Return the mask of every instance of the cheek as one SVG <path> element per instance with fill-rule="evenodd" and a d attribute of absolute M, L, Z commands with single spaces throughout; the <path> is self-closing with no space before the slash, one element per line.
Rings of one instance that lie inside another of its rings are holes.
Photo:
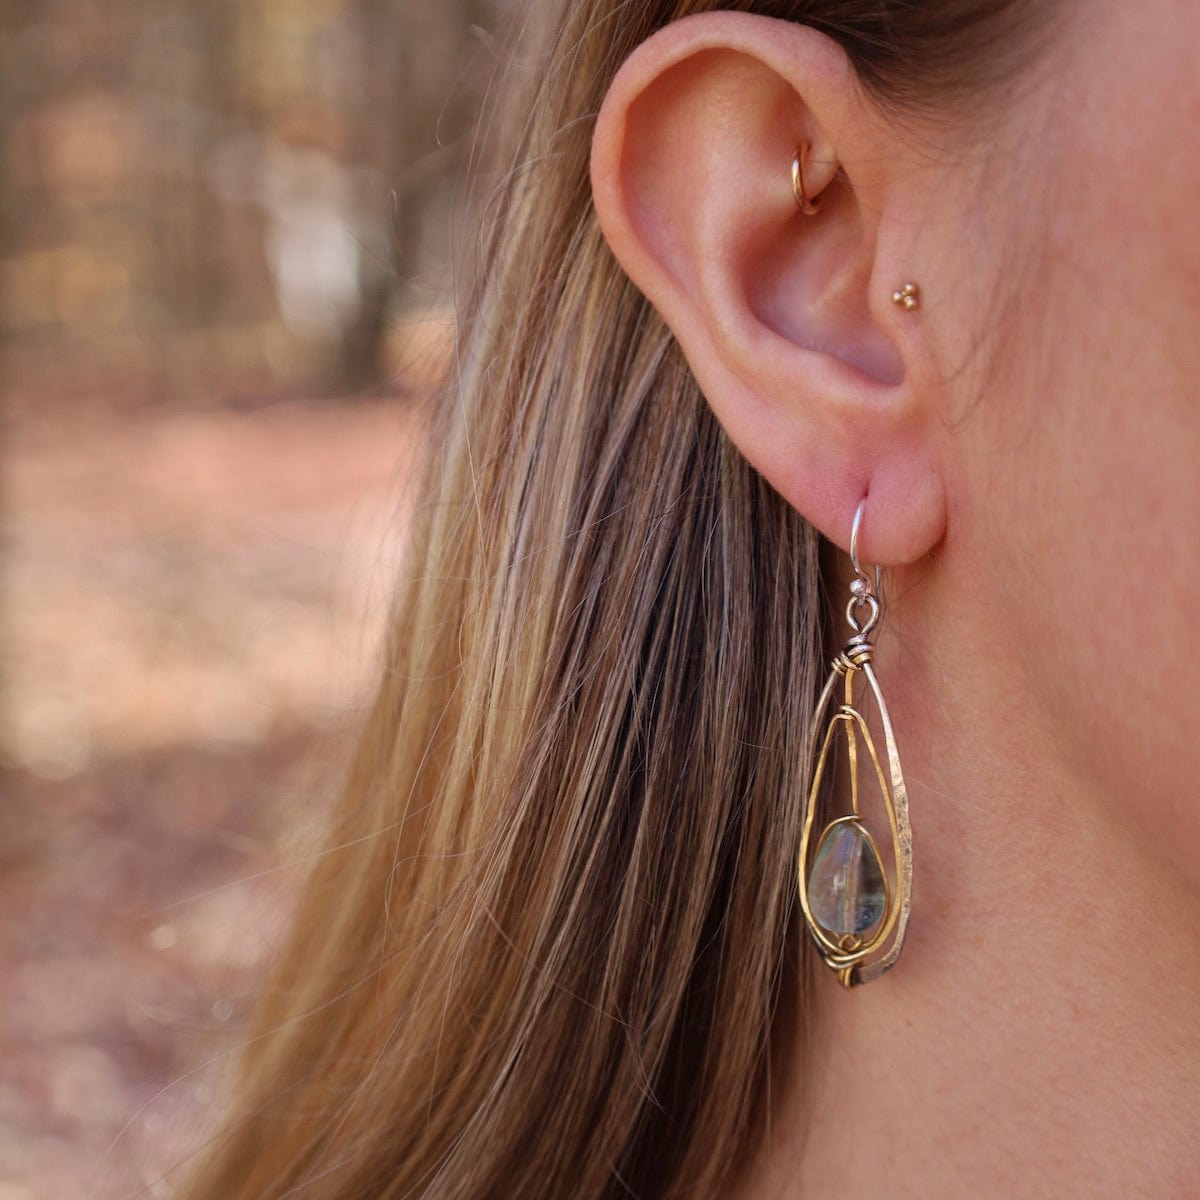
<path fill-rule="evenodd" d="M 1192 155 L 1166 169 L 1146 163 L 1141 178 L 1157 181 L 1132 203 L 1089 184 L 1112 166 L 1111 147 L 1085 145 L 1060 159 L 1055 210 L 1070 216 L 1053 227 L 1033 282 L 1037 290 L 1011 350 L 1012 376 L 992 393 L 998 410 L 984 416 L 982 501 L 978 515 L 996 552 L 999 617 L 1033 703 L 1040 706 L 1061 756 L 1097 799 L 1137 826 L 1148 847 L 1199 881 L 1200 811 L 1195 783 L 1200 774 L 1200 681 L 1193 606 L 1200 584 L 1200 243 L 1189 216 L 1200 187 L 1200 157 Z"/>
<path fill-rule="evenodd" d="M 1200 583 L 1200 240 L 1194 213 L 1200 189 L 1200 87 L 1194 66 L 1200 51 L 1200 8 L 1159 0 L 1136 6 L 1103 0 L 1056 71 L 1059 84 L 1042 120 L 1026 124 L 1026 140 L 1015 144 L 1026 178 L 1038 181 L 1008 225 L 1007 244 L 1030 247 L 1028 264 L 1016 266 L 1023 288 L 1003 378 L 989 392 L 975 432 L 979 469 L 972 483 L 974 511 L 993 569 L 995 626 L 1020 670 L 1022 691 L 1051 735 L 1054 752 L 1097 800 L 1134 825 L 1149 849 L 1179 866 L 1200 884 L 1200 800 L 1200 656 L 1194 647 L 1194 606 Z"/>

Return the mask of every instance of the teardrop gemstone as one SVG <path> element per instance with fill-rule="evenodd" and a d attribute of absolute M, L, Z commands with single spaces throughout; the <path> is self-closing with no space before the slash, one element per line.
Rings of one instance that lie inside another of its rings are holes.
<path fill-rule="evenodd" d="M 828 826 L 822 836 L 807 884 L 809 905 L 814 919 L 829 933 L 839 938 L 848 934 L 865 937 L 875 930 L 883 918 L 886 902 L 885 884 L 882 864 L 866 830 L 856 821 L 842 820 Z"/>

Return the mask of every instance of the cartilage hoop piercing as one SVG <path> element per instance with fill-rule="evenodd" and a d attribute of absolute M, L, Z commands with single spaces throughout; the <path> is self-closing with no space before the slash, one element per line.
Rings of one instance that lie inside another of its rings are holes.
<path fill-rule="evenodd" d="M 853 633 L 833 662 L 810 725 L 806 750 L 806 800 L 797 870 L 801 904 L 808 929 L 825 963 L 836 972 L 839 981 L 846 989 L 876 979 L 896 963 L 901 951 L 911 908 L 912 840 L 906 789 L 889 713 L 872 665 L 874 646 L 870 638 L 882 615 L 881 570 L 877 565 L 869 574 L 859 561 L 858 540 L 867 498 L 858 504 L 851 530 L 850 555 L 853 574 L 845 617 Z M 814 824 L 834 743 L 839 740 L 846 746 L 851 813 L 832 820 L 824 829 L 811 856 Z M 890 828 L 892 871 L 887 870 L 864 814 L 858 768 L 864 756 L 878 789 L 878 801 L 871 807 L 875 823 L 883 816 Z M 886 755 L 886 772 L 865 717 L 854 699 L 854 684 L 860 675 L 876 707 Z M 834 701 L 841 683 L 841 702 Z"/>
<path fill-rule="evenodd" d="M 804 161 L 810 148 L 809 143 L 805 142 L 798 147 L 793 158 L 791 169 L 791 178 L 793 195 L 796 203 L 801 212 L 807 215 L 816 215 L 820 210 L 820 203 L 809 199 L 805 188 L 803 175 Z"/>

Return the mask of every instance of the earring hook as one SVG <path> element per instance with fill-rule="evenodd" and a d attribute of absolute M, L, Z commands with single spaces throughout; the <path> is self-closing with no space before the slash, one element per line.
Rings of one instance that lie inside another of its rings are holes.
<path fill-rule="evenodd" d="M 860 562 L 858 554 L 858 539 L 867 502 L 867 496 L 863 496 L 858 505 L 852 523 L 850 542 L 850 556 L 852 568 L 857 576 L 866 582 L 868 586 L 872 586 L 871 578 L 865 570 Z M 880 596 L 882 572 L 879 566 L 875 565 L 872 592 L 876 597 Z"/>

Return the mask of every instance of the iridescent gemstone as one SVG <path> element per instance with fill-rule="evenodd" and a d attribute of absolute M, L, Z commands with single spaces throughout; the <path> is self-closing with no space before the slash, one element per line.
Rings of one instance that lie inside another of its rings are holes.
<path fill-rule="evenodd" d="M 831 824 L 823 833 L 808 880 L 808 899 L 813 918 L 829 933 L 839 938 L 848 934 L 864 938 L 874 931 L 883 918 L 886 904 L 885 880 L 880 859 L 864 828 L 856 821 L 843 820 Z"/>

